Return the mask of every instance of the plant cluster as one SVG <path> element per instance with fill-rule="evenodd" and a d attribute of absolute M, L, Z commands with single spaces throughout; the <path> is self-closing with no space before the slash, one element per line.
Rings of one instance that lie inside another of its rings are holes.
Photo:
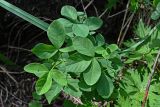
<path fill-rule="evenodd" d="M 125 47 L 121 49 L 115 44 L 106 44 L 104 37 L 98 30 L 103 24 L 103 22 L 100 18 L 96 17 L 88 17 L 85 12 L 78 11 L 73 7 L 68 5 L 61 8 L 61 14 L 63 17 L 55 20 L 49 25 L 46 23 L 39 20 L 30 15 L 23 14 L 23 11 L 16 11 L 18 15 L 26 18 L 31 19 L 30 22 L 42 29 L 46 31 L 51 44 L 40 43 L 35 46 L 31 51 L 41 60 L 38 62 L 30 63 L 24 67 L 24 70 L 29 73 L 35 74 L 38 78 L 36 82 L 35 87 L 36 93 L 33 94 L 34 100 L 30 103 L 30 107 L 38 106 L 39 107 L 43 106 L 40 104 L 41 96 L 44 95 L 50 105 L 61 93 L 69 96 L 77 100 L 79 105 L 75 105 L 68 101 L 64 101 L 64 106 L 68 107 L 72 105 L 73 106 L 88 107 L 93 107 L 96 103 L 101 102 L 100 106 L 113 107 L 140 107 L 142 104 L 142 107 L 159 107 L 160 103 L 160 75 L 159 71 L 160 67 L 159 65 L 160 61 L 159 59 L 160 39 L 160 32 L 159 23 L 153 27 L 145 25 L 141 19 L 135 29 L 135 38 L 129 40 L 123 43 Z M 159 19 L 160 15 L 160 4 L 155 0 L 153 2 L 158 5 L 150 17 L 154 20 Z M 138 1 L 132 0 L 133 7 L 136 8 Z M 5 6 L 10 6 L 5 2 L 4 2 Z M 10 8 L 5 8 L 12 11 L 14 11 Z M 114 4 L 116 4 L 117 0 L 114 0 Z M 147 88 L 149 84 L 149 89 Z"/>
<path fill-rule="evenodd" d="M 104 102 L 107 101 L 109 102 L 114 101 L 114 104 L 120 107 L 137 107 L 141 105 L 144 96 L 149 73 L 152 69 L 154 62 L 155 55 L 157 54 L 160 46 L 159 41 L 160 38 L 159 35 L 160 32 L 157 26 L 153 28 L 144 25 L 141 19 L 136 28 L 135 33 L 137 36 L 138 40 L 132 40 L 124 43 L 128 49 L 123 50 L 119 49 L 116 44 L 106 44 L 104 39 L 102 35 L 95 30 L 99 29 L 102 25 L 102 20 L 96 17 L 89 17 L 83 12 L 78 12 L 74 7 L 70 6 L 64 6 L 61 11 L 61 15 L 65 18 L 60 18 L 53 21 L 50 25 L 47 32 L 49 40 L 51 41 L 52 45 L 41 43 L 37 44 L 32 50 L 35 55 L 42 60 L 42 63 L 32 63 L 28 65 L 24 68 L 26 72 L 32 73 L 39 77 L 38 81 L 36 83 L 36 91 L 38 95 L 45 95 L 49 103 L 57 97 L 62 91 L 67 94 L 76 98 L 80 98 L 83 103 L 87 104 L 87 102 L 96 102 L 100 101 Z M 158 84 L 159 80 L 159 76 L 156 76 L 151 86 L 150 92 L 148 99 L 148 107 L 154 107 L 158 106 L 160 102 L 158 98 L 160 93 L 159 92 L 160 84 Z"/>
<path fill-rule="evenodd" d="M 86 93 L 94 93 L 96 98 L 95 100 L 101 99 L 106 99 L 110 97 L 113 92 L 115 79 L 122 67 L 121 57 L 119 54 L 120 50 L 117 45 L 113 44 L 110 45 L 106 44 L 104 39 L 102 35 L 95 30 L 99 29 L 102 25 L 102 20 L 96 17 L 89 17 L 83 12 L 78 12 L 74 7 L 70 6 L 64 6 L 61 10 L 61 14 L 65 18 L 60 18 L 53 21 L 50 25 L 47 32 L 48 37 L 52 44 L 48 44 L 40 43 L 35 46 L 32 51 L 36 56 L 42 60 L 42 63 L 31 63 L 24 67 L 27 72 L 35 74 L 39 79 L 37 80 L 35 88 L 38 95 L 45 95 L 49 103 L 58 96 L 61 91 L 72 96 L 81 98 L 82 97 L 86 98 Z"/>

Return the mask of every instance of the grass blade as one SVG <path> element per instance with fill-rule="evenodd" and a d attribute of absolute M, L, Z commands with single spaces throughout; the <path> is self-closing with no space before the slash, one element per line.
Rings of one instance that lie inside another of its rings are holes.
<path fill-rule="evenodd" d="M 20 17 L 25 20 L 38 27 L 45 31 L 47 31 L 49 24 L 32 15 L 15 6 L 11 4 L 4 0 L 0 0 L 0 6 L 7 10 Z"/>

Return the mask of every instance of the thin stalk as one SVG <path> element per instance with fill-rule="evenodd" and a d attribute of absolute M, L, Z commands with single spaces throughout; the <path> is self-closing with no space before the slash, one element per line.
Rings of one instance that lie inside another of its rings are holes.
<path fill-rule="evenodd" d="M 145 107 L 145 104 L 147 100 L 150 87 L 151 83 L 151 81 L 155 72 L 156 67 L 158 62 L 158 60 L 160 56 L 160 49 L 159 51 L 156 58 L 153 66 L 152 71 L 149 77 L 149 78 L 146 89 L 145 94 L 142 105 L 142 107 Z"/>

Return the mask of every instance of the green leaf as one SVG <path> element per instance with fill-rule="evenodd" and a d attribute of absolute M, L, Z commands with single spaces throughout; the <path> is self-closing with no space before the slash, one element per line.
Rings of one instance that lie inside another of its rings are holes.
<path fill-rule="evenodd" d="M 103 22 L 100 18 L 96 17 L 90 17 L 88 18 L 87 18 L 85 22 L 87 26 L 88 25 L 89 26 L 89 30 L 96 30 L 100 28 L 102 26 Z"/>
<path fill-rule="evenodd" d="M 71 52 L 75 50 L 73 46 L 68 46 L 70 47 L 67 47 L 59 49 L 60 52 Z"/>
<path fill-rule="evenodd" d="M 65 27 L 65 31 L 66 35 L 70 37 L 74 37 L 72 30 L 73 22 L 72 22 L 69 20 L 64 18 L 60 18 L 56 20 L 58 21 Z"/>
<path fill-rule="evenodd" d="M 154 11 L 151 15 L 151 19 L 155 20 L 159 19 L 160 15 L 160 13 L 158 11 Z"/>
<path fill-rule="evenodd" d="M 86 20 L 87 16 L 85 12 L 82 12 L 81 11 L 77 12 L 78 15 L 78 19 L 79 23 L 84 23 L 84 20 Z"/>
<path fill-rule="evenodd" d="M 76 50 L 80 53 L 84 55 L 91 56 L 93 57 L 95 54 L 94 46 L 91 41 L 87 38 L 77 37 L 76 36 L 73 40 L 73 45 L 75 50 Z"/>
<path fill-rule="evenodd" d="M 72 60 L 68 62 L 68 65 L 74 63 L 75 62 L 79 62 L 83 60 L 88 61 L 92 59 L 91 57 L 81 54 L 77 52 L 75 52 L 75 53 L 70 55 L 69 60 Z"/>
<path fill-rule="evenodd" d="M 159 2 L 159 0 L 153 0 L 153 4 L 155 8 Z"/>
<path fill-rule="evenodd" d="M 36 45 L 32 50 L 32 51 L 35 55 L 41 59 L 48 59 L 55 55 L 58 51 L 56 48 L 51 45 L 43 44 L 45 43 L 40 43 Z"/>
<path fill-rule="evenodd" d="M 71 64 L 66 66 L 66 71 L 69 72 L 76 72 L 74 73 L 80 72 L 80 73 L 86 70 L 89 66 L 91 62 L 92 61 L 83 61 L 85 60 L 79 62 L 73 63 Z"/>
<path fill-rule="evenodd" d="M 70 19 L 76 20 L 77 18 L 77 11 L 74 7 L 70 6 L 66 5 L 68 6 L 63 6 L 61 10 L 61 15 Z"/>
<path fill-rule="evenodd" d="M 82 91 L 91 92 L 93 90 L 92 86 L 87 85 L 84 80 L 82 80 L 79 82 L 79 86 Z"/>
<path fill-rule="evenodd" d="M 65 29 L 63 25 L 57 20 L 56 20 L 52 22 L 49 27 L 47 32 L 48 36 L 48 37 L 51 42 L 56 48 L 60 48 L 63 44 L 65 40 Z"/>
<path fill-rule="evenodd" d="M 95 58 L 93 58 L 92 63 L 90 67 L 91 68 L 89 68 L 84 72 L 83 73 L 84 80 L 87 84 L 88 85 L 94 85 L 96 82 L 97 84 L 97 82 L 99 79 L 101 75 L 101 68 L 98 62 Z"/>
<path fill-rule="evenodd" d="M 118 100 L 118 105 L 114 106 L 117 107 L 137 107 L 139 106 L 134 106 L 131 104 L 131 100 L 129 98 L 125 98 L 121 96 L 120 97 Z"/>
<path fill-rule="evenodd" d="M 70 79 L 66 79 L 68 80 L 68 84 L 64 89 L 64 91 L 65 93 L 75 97 L 81 97 L 82 93 L 79 89 L 78 82 L 79 84 L 79 80 L 77 79 L 76 79 L 68 78 Z"/>
<path fill-rule="evenodd" d="M 48 72 L 49 72 L 48 68 L 44 65 L 39 63 L 31 63 L 27 65 L 24 67 L 24 70 L 29 73 L 32 73 L 39 77 L 41 77 Z"/>
<path fill-rule="evenodd" d="M 98 47 L 95 47 L 95 52 L 98 54 L 103 54 L 108 51 L 104 48 L 100 46 L 96 46 Z M 107 55 L 109 55 L 108 53 Z"/>
<path fill-rule="evenodd" d="M 156 11 L 160 12 L 160 2 L 157 4 Z"/>
<path fill-rule="evenodd" d="M 56 19 L 65 27 L 70 27 L 74 24 L 72 22 L 64 18 L 58 18 L 60 19 Z"/>
<path fill-rule="evenodd" d="M 66 35 L 70 37 L 71 38 L 73 38 L 75 36 L 72 30 L 72 27 L 65 27 L 65 29 Z"/>
<path fill-rule="evenodd" d="M 87 37 L 89 33 L 89 29 L 87 25 L 83 24 L 74 24 L 72 28 L 73 33 L 77 36 L 83 37 Z"/>
<path fill-rule="evenodd" d="M 135 32 L 136 34 L 139 38 L 143 38 L 147 36 L 151 30 L 151 29 L 149 26 L 145 26 L 144 22 L 142 20 L 141 18 L 138 24 Z"/>
<path fill-rule="evenodd" d="M 33 101 L 35 100 L 31 101 L 29 104 L 29 107 L 42 107 L 42 103 L 41 105 L 40 101 Z"/>
<path fill-rule="evenodd" d="M 106 72 L 112 77 L 114 77 L 117 72 L 116 71 L 112 66 L 112 62 L 106 59 L 100 59 L 98 60 L 103 68 L 106 68 Z M 118 65 L 118 64 L 117 63 L 117 65 Z"/>
<path fill-rule="evenodd" d="M 52 72 L 48 72 L 50 73 L 44 75 L 40 78 L 38 80 L 36 83 L 36 86 L 35 86 L 37 94 L 40 95 L 44 94 L 49 91 L 50 87 L 51 89 L 52 81 Z"/>
<path fill-rule="evenodd" d="M 154 20 L 156 20 L 160 18 L 160 1 L 157 5 L 156 10 L 152 13 L 151 18 Z"/>
<path fill-rule="evenodd" d="M 140 60 L 143 56 L 143 54 L 133 54 L 135 55 L 130 55 L 129 58 L 124 62 L 127 64 L 132 63 L 137 60 Z"/>
<path fill-rule="evenodd" d="M 133 12 L 134 11 L 138 10 L 139 6 L 139 4 L 138 0 L 131 0 L 130 4 L 130 8 Z"/>
<path fill-rule="evenodd" d="M 97 86 L 97 90 L 98 94 L 104 98 L 109 98 L 113 92 L 114 86 L 112 81 L 108 76 L 103 73 L 102 74 L 99 81 L 98 80 Z"/>
<path fill-rule="evenodd" d="M 109 49 L 111 53 L 119 49 L 117 45 L 116 44 L 112 44 L 107 47 Z"/>
<path fill-rule="evenodd" d="M 7 10 L 20 17 L 25 20 L 38 27 L 45 31 L 47 31 L 49 24 L 37 18 L 38 17 L 33 16 L 30 14 L 15 6 L 11 4 L 4 0 L 0 0 L 0 6 Z"/>
<path fill-rule="evenodd" d="M 105 44 L 105 39 L 104 38 L 101 34 L 97 34 L 99 35 L 96 35 L 96 41 L 98 46 L 101 46 Z"/>
<path fill-rule="evenodd" d="M 67 82 L 65 74 L 62 74 L 64 73 L 56 69 L 52 69 L 51 72 L 52 72 L 52 76 L 53 80 L 59 84 L 59 85 L 66 86 L 67 84 Z"/>
<path fill-rule="evenodd" d="M 59 94 L 62 90 L 64 88 L 62 86 L 55 83 L 52 83 L 52 85 L 50 89 L 46 94 L 45 92 L 45 96 L 49 104 L 51 104 L 51 103 Z"/>
<path fill-rule="evenodd" d="M 38 101 L 39 99 L 40 101 L 42 97 L 35 92 L 33 92 L 32 95 L 33 99 Z"/>

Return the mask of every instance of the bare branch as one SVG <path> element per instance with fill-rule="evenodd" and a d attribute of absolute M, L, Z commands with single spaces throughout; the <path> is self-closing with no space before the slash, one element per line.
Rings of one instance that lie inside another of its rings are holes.
<path fill-rule="evenodd" d="M 122 33 L 124 29 L 123 27 L 125 23 L 127 17 L 128 9 L 130 2 L 130 0 L 128 0 L 128 2 L 126 6 L 126 9 L 125 14 L 123 20 L 121 29 L 118 37 L 117 43 L 118 45 L 121 39 Z"/>
<path fill-rule="evenodd" d="M 87 6 L 84 7 L 85 11 L 94 1 L 95 0 L 91 0 L 87 5 Z"/>

